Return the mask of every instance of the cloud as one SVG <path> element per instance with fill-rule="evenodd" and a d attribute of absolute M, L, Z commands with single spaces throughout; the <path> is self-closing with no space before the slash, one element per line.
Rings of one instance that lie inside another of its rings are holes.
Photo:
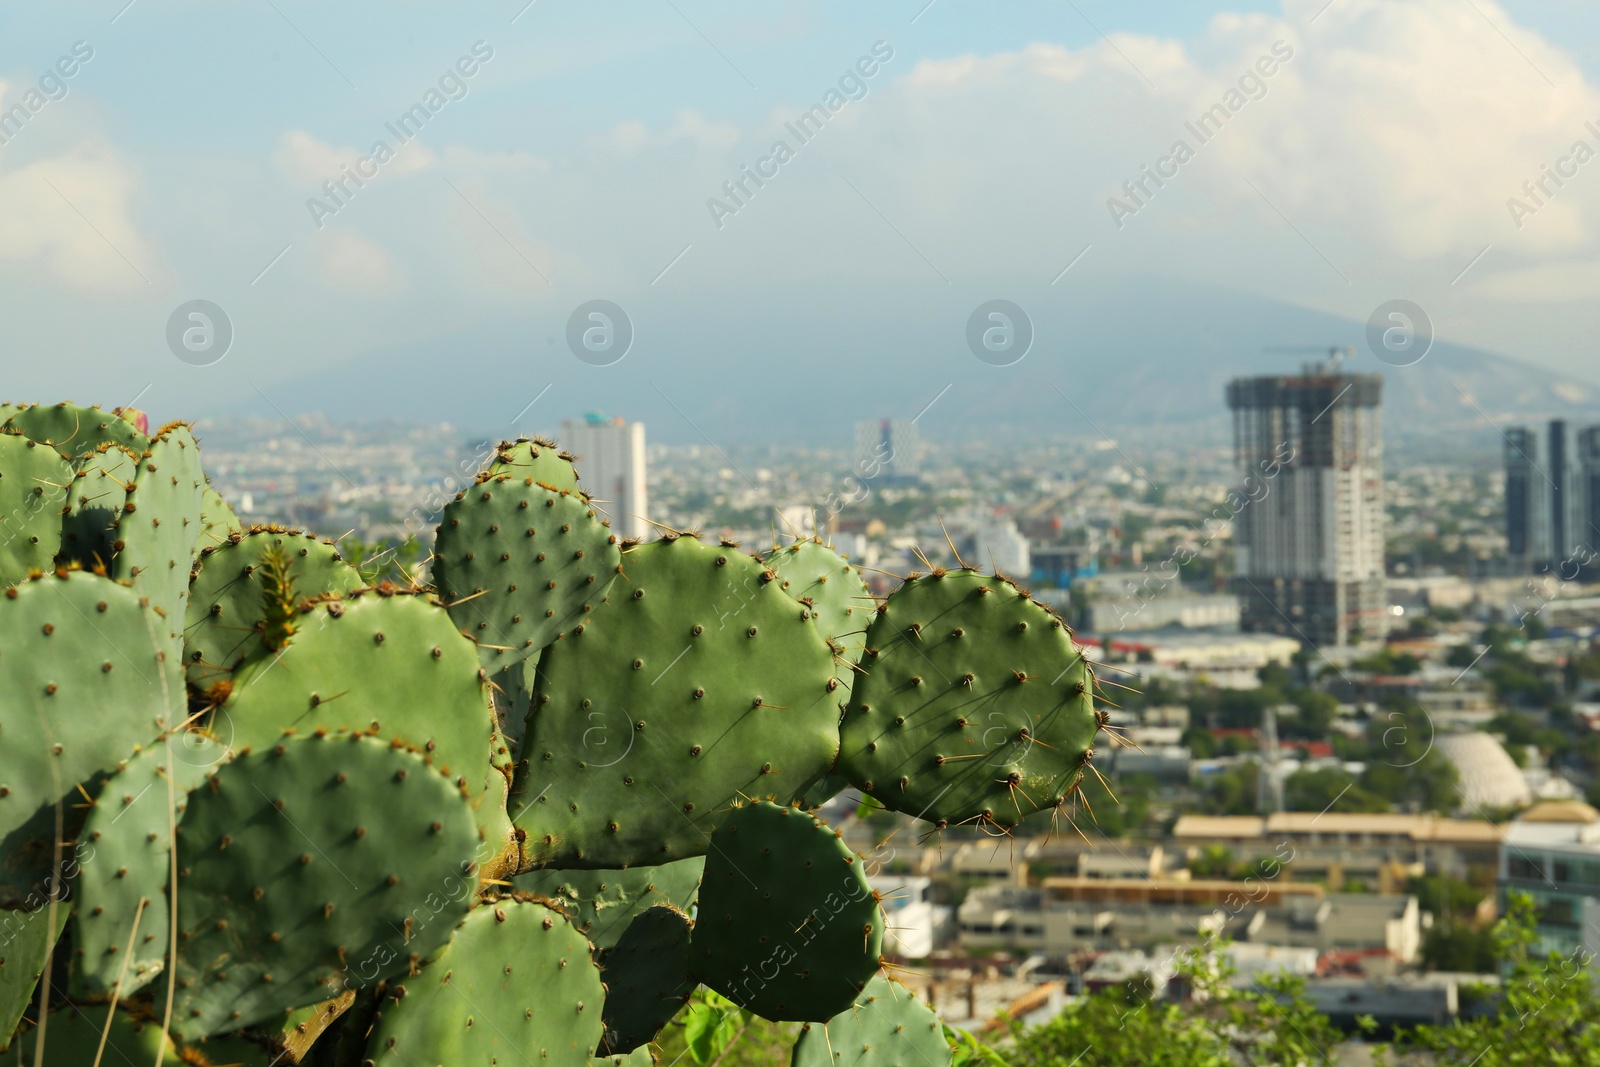
<path fill-rule="evenodd" d="M 330 228 L 323 231 L 316 238 L 317 273 L 321 281 L 331 288 L 342 292 L 369 295 L 391 294 L 404 286 L 405 274 L 385 248 L 351 230 Z"/>
<path fill-rule="evenodd" d="M 338 148 L 304 131 L 292 130 L 281 135 L 274 159 L 297 183 L 320 186 L 324 181 L 339 179 L 346 167 L 355 172 L 358 161 L 373 154 L 379 142 L 364 151 L 352 147 Z M 381 139 L 394 153 L 394 160 L 384 165 L 384 172 L 402 175 L 416 173 L 431 167 L 438 161 L 436 155 L 415 139 L 400 145 L 392 136 Z"/>
<path fill-rule="evenodd" d="M 550 173 L 552 166 L 548 160 L 528 152 L 509 150 L 494 152 L 483 151 L 464 145 L 450 145 L 444 149 L 443 158 L 447 167 L 456 172 L 513 171 L 527 171 L 542 174 Z"/>
<path fill-rule="evenodd" d="M 657 132 L 652 132 L 641 121 L 629 121 L 618 124 L 606 133 L 591 140 L 591 144 L 623 158 L 633 158 L 647 151 L 687 145 L 692 148 L 726 152 L 742 138 L 742 131 L 732 123 L 710 120 L 694 111 L 685 109 L 679 112 L 672 123 Z"/>
<path fill-rule="evenodd" d="M 133 197 L 137 184 L 135 171 L 111 148 L 91 139 L 63 155 L 42 159 L 12 171 L 0 171 L 0 201 L 6 208 L 0 215 L 0 258 L 36 264 L 74 289 L 103 294 L 140 290 L 154 283 L 164 275 L 155 247 L 141 233 L 133 216 Z"/>

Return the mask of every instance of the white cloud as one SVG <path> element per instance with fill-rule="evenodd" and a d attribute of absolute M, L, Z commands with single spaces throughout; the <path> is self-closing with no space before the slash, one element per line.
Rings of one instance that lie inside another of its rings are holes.
<path fill-rule="evenodd" d="M 446 165 L 453 171 L 527 171 L 542 174 L 549 173 L 553 167 L 548 160 L 528 152 L 509 150 L 494 152 L 483 151 L 464 145 L 451 145 L 444 148 L 443 157 Z"/>
<path fill-rule="evenodd" d="M 405 274 L 385 248 L 351 230 L 330 228 L 320 232 L 316 239 L 317 276 L 329 287 L 342 292 L 376 295 L 391 293 L 403 287 Z"/>
<path fill-rule="evenodd" d="M 375 142 L 364 151 L 351 147 L 338 148 L 304 131 L 291 130 L 281 136 L 275 158 L 279 165 L 297 182 L 308 185 L 321 185 L 324 181 L 341 179 L 346 168 L 357 174 L 371 171 L 372 164 L 358 170 L 357 163 L 374 155 L 380 142 Z M 401 145 L 391 136 L 380 140 L 393 154 L 393 159 L 383 165 L 383 173 L 406 175 L 428 169 L 437 162 L 437 156 L 415 138 Z"/>
<path fill-rule="evenodd" d="M 0 251 L 0 258 L 35 263 L 73 288 L 96 293 L 115 293 L 142 289 L 157 282 L 163 274 L 156 250 L 140 231 L 133 217 L 133 198 L 137 183 L 134 170 L 112 149 L 95 141 L 86 141 L 66 154 L 42 159 L 11 171 L 0 171 Z"/>
<path fill-rule="evenodd" d="M 640 121 L 629 121 L 618 124 L 605 134 L 592 139 L 591 143 L 624 158 L 632 158 L 648 150 L 684 145 L 697 149 L 728 150 L 741 139 L 742 133 L 735 124 L 710 120 L 691 110 L 681 110 L 670 125 L 657 132 L 652 132 Z"/>

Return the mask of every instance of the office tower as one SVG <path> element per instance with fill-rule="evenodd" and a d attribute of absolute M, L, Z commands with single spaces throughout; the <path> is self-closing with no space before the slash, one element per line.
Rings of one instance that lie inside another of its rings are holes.
<path fill-rule="evenodd" d="M 647 521 L 647 481 L 644 425 L 591 413 L 582 421 L 564 420 L 560 444 L 574 456 L 582 487 L 591 494 L 598 510 L 609 519 L 613 528 L 620 536 L 649 539 L 651 527 Z"/>
<path fill-rule="evenodd" d="M 1542 439 L 1535 429 L 1514 426 L 1505 430 L 1506 528 L 1508 555 L 1525 568 L 1540 570 L 1559 567 L 1565 561 L 1588 555 L 1600 541 L 1600 426 L 1590 426 L 1574 433 L 1565 420 L 1550 420 Z"/>
<path fill-rule="evenodd" d="M 1242 486 L 1214 516 L 1232 519 L 1236 558 L 1234 586 L 1242 601 L 1241 624 L 1245 630 L 1286 634 L 1319 646 L 1383 637 L 1388 620 L 1384 580 L 1384 526 L 1380 405 L 1381 376 L 1344 373 L 1320 364 L 1295 375 L 1237 378 L 1227 386 L 1227 401 L 1234 414 L 1235 455 L 1243 478 Z"/>
<path fill-rule="evenodd" d="M 915 481 L 920 469 L 920 447 L 915 423 L 908 421 L 893 421 L 885 419 L 878 422 L 860 422 L 856 428 L 856 469 L 859 475 L 870 480 L 880 479 L 888 483 Z"/>
<path fill-rule="evenodd" d="M 990 567 L 1019 581 L 1028 582 L 1031 578 L 1031 560 L 1028 540 L 1019 530 L 1015 521 L 1011 517 L 999 514 L 990 514 L 982 520 L 975 531 L 974 546 L 977 557 L 976 564 L 980 567 Z"/>

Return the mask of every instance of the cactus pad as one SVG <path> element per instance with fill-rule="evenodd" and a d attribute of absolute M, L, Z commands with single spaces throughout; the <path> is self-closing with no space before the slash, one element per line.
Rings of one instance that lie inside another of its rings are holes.
<path fill-rule="evenodd" d="M 111 577 L 128 579 L 167 622 L 166 632 L 175 656 L 181 647 L 194 549 L 201 527 L 201 510 L 205 485 L 197 443 L 187 425 L 175 424 L 153 439 L 148 451 L 140 458 L 132 491 L 128 493 L 117 535 L 118 548 L 109 570 Z"/>
<path fill-rule="evenodd" d="M 201 531 L 195 547 L 196 558 L 205 549 L 217 547 L 227 541 L 232 534 L 242 534 L 243 527 L 232 507 L 209 483 L 204 490 L 201 512 Z"/>
<path fill-rule="evenodd" d="M 664 862 L 705 853 L 708 833 L 739 794 L 794 798 L 829 770 L 836 754 L 839 711 L 834 657 L 806 609 L 779 589 L 775 573 L 733 546 L 710 546 L 688 537 L 673 537 L 630 549 L 609 603 L 543 654 L 512 802 L 513 820 L 526 832 L 525 853 L 537 862 L 566 867 L 620 867 Z"/>
<path fill-rule="evenodd" d="M 890 596 L 867 635 L 867 648 L 842 726 L 839 773 L 891 809 L 913 814 L 944 826 L 973 820 L 1008 828 L 1034 812 L 1062 804 L 1084 773 L 1099 725 L 1093 705 L 1090 668 L 1063 622 L 1006 579 L 965 570 L 910 579 Z"/>
<path fill-rule="evenodd" d="M 538 485 L 533 476 L 486 475 L 445 507 L 434 548 L 433 578 L 457 626 L 478 640 L 480 657 L 486 669 L 499 674 L 555 640 L 601 603 L 619 568 L 618 540 L 581 495 L 569 491 L 555 492 Z"/>
<path fill-rule="evenodd" d="M 634 918 L 656 905 L 670 905 L 687 912 L 695 903 L 705 862 L 703 857 L 695 857 L 655 867 L 636 867 L 623 870 L 572 870 L 545 868 L 517 876 L 512 883 L 519 890 L 549 899 L 566 912 L 577 929 L 599 949 L 611 948 Z"/>
<path fill-rule="evenodd" d="M 64 903 L 30 912 L 0 910 L 0 1053 L 6 1050 L 19 1023 L 36 1003 L 36 991 L 48 956 L 53 951 L 71 910 L 71 905 Z"/>
<path fill-rule="evenodd" d="M 375 1024 L 367 1048 L 368 1061 L 379 1067 L 403 1067 L 414 1064 L 537 1064 L 550 1067 L 587 1067 L 601 1038 L 604 995 L 600 974 L 590 957 L 590 944 L 558 914 L 540 903 L 504 899 L 472 910 L 448 943 L 415 975 L 392 987 Z"/>
<path fill-rule="evenodd" d="M 467 907 L 477 876 L 470 870 L 478 839 L 470 810 L 455 783 L 428 765 L 424 756 L 370 737 L 345 734 L 291 739 L 237 756 L 191 797 L 177 837 L 179 949 L 173 1033 L 189 1040 L 285 1017 L 285 1013 L 397 973 L 442 944 Z"/>
<path fill-rule="evenodd" d="M 811 608 L 822 633 L 833 642 L 843 658 L 858 664 L 865 646 L 864 634 L 874 617 L 875 603 L 858 569 L 831 547 L 814 537 L 799 539 L 786 546 L 775 548 L 763 558 L 778 573 L 782 587 L 790 596 Z"/>
<path fill-rule="evenodd" d="M 91 568 L 110 566 L 120 548 L 118 532 L 128 495 L 132 491 L 139 467 L 140 456 L 117 444 L 106 443 L 81 459 L 67 498 L 67 511 L 64 517 L 60 555 L 62 559 Z"/>
<path fill-rule="evenodd" d="M 873 979 L 851 1007 L 823 1025 L 807 1023 L 793 1048 L 792 1067 L 950 1067 L 954 1055 L 937 1016 L 904 986 L 881 975 Z"/>
<path fill-rule="evenodd" d="M 578 492 L 578 474 L 573 465 L 573 457 L 552 442 L 539 438 L 520 438 L 511 442 L 501 442 L 484 473 L 495 478 L 505 475 L 520 480 L 531 478 L 533 483 L 554 491 Z"/>
<path fill-rule="evenodd" d="M 84 407 L 67 402 L 52 405 L 36 404 L 0 405 L 0 430 L 9 428 L 20 432 L 34 440 L 51 446 L 68 458 L 86 455 L 104 443 L 113 443 L 139 455 L 149 446 L 148 438 L 116 411 L 105 411 L 97 407 Z"/>
<path fill-rule="evenodd" d="M 72 820 L 79 784 L 91 790 L 138 746 L 160 735 L 183 700 L 183 685 L 174 659 L 161 659 L 155 642 L 165 626 L 127 585 L 80 571 L 59 571 L 30 580 L 0 593 L 0 728 L 0 749 L 5 755 L 0 770 L 0 907 L 25 899 L 52 872 L 58 800 L 68 807 L 64 840 L 72 840 L 82 813 Z"/>
<path fill-rule="evenodd" d="M 734 809 L 714 832 L 705 871 L 691 947 L 691 963 L 699 980 L 741 1006 L 771 1020 L 823 1022 L 848 1008 L 879 968 L 885 918 L 865 875 L 863 863 L 826 824 L 801 810 L 759 802 Z"/>
<path fill-rule="evenodd" d="M 61 544 L 62 522 L 75 471 L 55 450 L 15 433 L 0 432 L 0 587 L 24 580 L 31 571 L 49 569 Z"/>
<path fill-rule="evenodd" d="M 607 1054 L 627 1053 L 654 1040 L 662 1028 L 680 1011 L 697 984 L 691 973 L 688 958 L 691 923 L 684 913 L 668 905 L 658 905 L 643 912 L 627 926 L 617 944 L 604 955 L 603 971 L 606 987 L 604 1030 L 600 1051 Z"/>
<path fill-rule="evenodd" d="M 511 828 L 503 805 L 507 777 L 491 765 L 494 721 L 473 644 L 456 630 L 448 615 L 425 596 L 364 591 L 347 598 L 316 603 L 297 617 L 296 631 L 281 654 L 253 660 L 236 673 L 231 696 L 212 728 L 235 748 L 269 746 L 287 731 L 306 735 L 318 729 L 364 731 L 429 753 L 433 764 L 463 787 L 487 838 L 501 851 L 510 842 Z"/>
<path fill-rule="evenodd" d="M 220 546 L 202 549 L 193 569 L 189 602 L 186 610 L 184 660 L 190 682 L 202 689 L 226 676 L 244 659 L 264 652 L 261 634 L 264 624 L 262 563 L 269 549 L 281 549 L 289 564 L 293 599 L 298 602 L 330 593 L 343 595 L 362 586 L 361 575 L 342 558 L 333 542 L 281 527 L 257 527 L 244 534 L 229 537 Z"/>
<path fill-rule="evenodd" d="M 94 850 L 92 859 L 83 863 L 76 890 L 81 905 L 74 915 L 73 992 L 91 998 L 109 995 L 121 977 L 124 997 L 140 989 L 162 971 L 170 942 L 166 891 L 170 867 L 170 822 L 183 815 L 189 795 L 228 756 L 224 747 L 198 731 L 188 731 L 158 741 L 132 757 L 101 789 L 78 836 Z M 123 963 L 132 936 L 133 954 Z"/>
<path fill-rule="evenodd" d="M 89 1067 L 95 1062 L 104 1032 L 106 1039 L 101 1064 L 106 1065 L 135 1065 L 141 1067 L 184 1067 L 179 1050 L 170 1039 L 165 1039 L 158 1023 L 142 1020 L 120 1009 L 111 1014 L 108 1025 L 108 1009 L 103 1005 L 80 1006 L 69 1004 L 50 1014 L 46 1026 L 45 1054 L 42 1061 L 36 1058 L 36 1034 L 31 1033 L 18 1040 L 14 1060 L 8 1057 L 4 1067 Z M 164 1049 L 157 1060 L 158 1049 Z"/>

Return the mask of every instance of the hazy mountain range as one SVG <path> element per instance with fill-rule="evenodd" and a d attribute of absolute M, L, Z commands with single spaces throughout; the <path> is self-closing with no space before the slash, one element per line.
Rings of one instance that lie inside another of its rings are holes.
<path fill-rule="evenodd" d="M 1560 376 L 1488 351 L 1440 341 L 1413 367 L 1395 368 L 1379 363 L 1364 345 L 1365 324 L 1252 295 L 1160 279 L 1080 280 L 1030 291 L 981 291 L 960 285 L 907 288 L 868 300 L 848 286 L 819 280 L 779 301 L 735 293 L 693 301 L 654 291 L 626 306 L 637 336 L 627 356 L 613 366 L 593 367 L 573 358 L 565 345 L 566 316 L 546 312 L 447 341 L 421 340 L 331 366 L 311 378 L 274 383 L 271 400 L 287 414 L 321 411 L 342 417 L 363 406 L 378 415 L 451 422 L 484 437 L 555 431 L 561 420 L 593 411 L 646 421 L 652 440 L 681 443 L 792 442 L 798 446 L 846 446 L 858 419 L 913 418 L 939 396 L 918 422 L 925 440 L 937 443 L 1011 434 L 1138 437 L 1226 446 L 1224 383 L 1236 374 L 1293 372 L 1318 355 L 1266 351 L 1273 346 L 1354 346 L 1347 369 L 1383 373 L 1386 435 L 1395 446 L 1491 453 L 1501 446 L 1492 424 L 1557 415 L 1600 421 L 1600 384 Z M 965 346 L 965 320 L 979 302 L 996 297 L 1012 299 L 1029 313 L 1037 333 L 1030 354 L 1010 368 L 981 364 Z M 272 408 L 256 399 L 244 408 L 268 416 Z"/>

